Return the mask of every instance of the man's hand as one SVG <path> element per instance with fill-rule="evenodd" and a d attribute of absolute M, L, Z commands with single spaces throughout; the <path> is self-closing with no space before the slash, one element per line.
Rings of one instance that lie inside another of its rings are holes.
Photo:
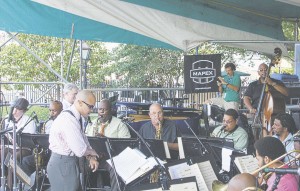
<path fill-rule="evenodd" d="M 92 172 L 94 172 L 98 169 L 99 163 L 100 162 L 98 162 L 96 157 L 90 157 L 89 162 L 89 167 L 91 168 Z"/>

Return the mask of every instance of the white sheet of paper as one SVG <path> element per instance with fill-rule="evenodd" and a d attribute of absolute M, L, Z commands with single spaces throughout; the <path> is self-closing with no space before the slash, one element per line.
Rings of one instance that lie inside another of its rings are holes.
<path fill-rule="evenodd" d="M 215 173 L 214 172 L 214 171 L 210 162 L 211 161 L 206 161 L 204 162 L 198 163 L 199 168 L 207 186 L 209 190 L 212 190 L 212 183 L 214 180 L 218 180 L 218 179 Z"/>
<path fill-rule="evenodd" d="M 179 158 L 182 159 L 186 158 L 185 157 L 183 146 L 182 139 L 181 137 L 176 138 L 178 139 L 179 154 Z"/>
<path fill-rule="evenodd" d="M 232 151 L 231 149 L 223 148 L 222 149 L 222 170 L 229 172 L 230 171 L 231 159 Z"/>
<path fill-rule="evenodd" d="M 169 148 L 167 142 L 163 142 L 164 146 L 165 154 L 166 154 L 166 158 L 170 159 L 171 158 Z"/>

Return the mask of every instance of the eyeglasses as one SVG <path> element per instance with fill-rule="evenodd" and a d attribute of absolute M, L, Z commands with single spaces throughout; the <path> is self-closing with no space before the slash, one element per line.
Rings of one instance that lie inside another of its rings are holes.
<path fill-rule="evenodd" d="M 224 124 L 229 124 L 233 122 L 233 120 L 226 120 L 228 121 L 224 120 L 223 121 Z"/>
<path fill-rule="evenodd" d="M 81 100 L 83 103 L 87 105 L 90 110 L 92 110 L 94 107 L 94 105 L 91 105 L 82 100 Z"/>
<path fill-rule="evenodd" d="M 259 69 L 260 72 L 265 72 L 269 69 Z"/>

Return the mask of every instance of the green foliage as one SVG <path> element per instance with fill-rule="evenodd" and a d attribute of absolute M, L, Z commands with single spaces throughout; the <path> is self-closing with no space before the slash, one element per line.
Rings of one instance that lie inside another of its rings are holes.
<path fill-rule="evenodd" d="M 46 121 L 49 117 L 49 110 L 47 106 L 43 107 L 39 106 L 33 106 L 28 109 L 25 114 L 29 116 L 33 113 L 33 110 L 37 115 L 39 120 L 42 121 Z M 8 115 L 9 110 L 10 112 L 10 107 L 8 106 L 6 106 L 1 108 L 2 114 L 1 118 L 2 117 L 3 118 Z"/>

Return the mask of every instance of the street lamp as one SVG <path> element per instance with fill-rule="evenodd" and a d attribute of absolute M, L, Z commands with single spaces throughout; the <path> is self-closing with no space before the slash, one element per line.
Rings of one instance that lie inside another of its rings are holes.
<path fill-rule="evenodd" d="M 81 64 L 83 71 L 82 70 L 83 74 L 83 88 L 86 89 L 87 87 L 87 64 L 90 59 L 91 49 L 86 42 L 82 41 L 80 41 L 81 43 Z"/>

